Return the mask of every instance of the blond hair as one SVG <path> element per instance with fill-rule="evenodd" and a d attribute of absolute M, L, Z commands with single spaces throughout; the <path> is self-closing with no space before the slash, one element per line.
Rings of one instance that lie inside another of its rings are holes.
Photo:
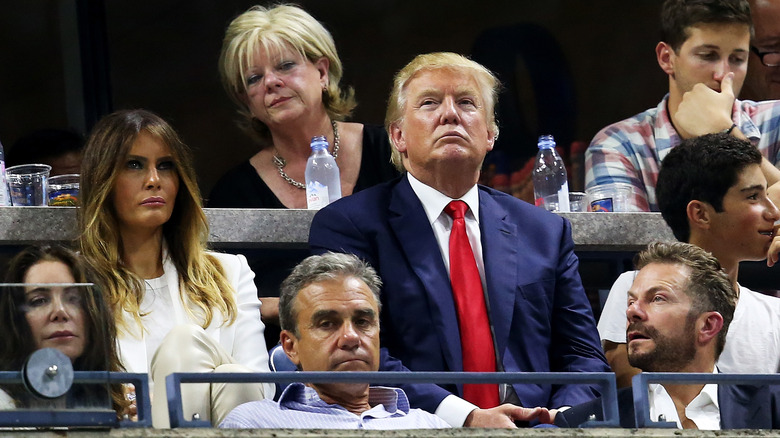
<path fill-rule="evenodd" d="M 461 55 L 450 52 L 435 52 L 417 56 L 397 73 L 394 78 L 385 119 L 385 125 L 388 135 L 392 132 L 391 126 L 402 121 L 406 102 L 406 87 L 419 72 L 438 70 L 450 70 L 470 74 L 477 81 L 485 106 L 487 122 L 494 136 L 497 137 L 499 131 L 494 111 L 500 85 L 498 79 L 484 66 Z M 396 149 L 391 137 L 390 141 L 393 145 L 391 160 L 399 171 L 404 171 L 400 152 Z"/>
<path fill-rule="evenodd" d="M 169 147 L 180 183 L 171 217 L 163 226 L 163 237 L 168 246 L 169 257 L 178 271 L 181 298 L 184 303 L 191 303 L 200 310 L 198 317 L 190 306 L 185 306 L 188 313 L 195 319 L 201 318 L 203 328 L 210 326 L 215 311 L 220 312 L 229 325 L 235 321 L 237 309 L 233 290 L 220 263 L 214 256 L 207 253 L 208 223 L 202 208 L 200 195 L 189 151 L 172 127 L 159 116 L 144 110 L 117 111 L 105 117 L 93 128 L 85 149 L 80 182 L 81 207 L 78 212 L 81 233 L 79 241 L 81 252 L 93 268 L 99 284 L 114 312 L 120 330 L 129 328 L 120 311 L 124 310 L 132 315 L 136 323 L 141 326 L 140 304 L 145 290 L 142 279 L 130 270 L 122 261 L 123 248 L 118 219 L 111 198 L 118 172 L 125 162 L 133 143 L 141 132 L 151 135 Z"/>
<path fill-rule="evenodd" d="M 282 4 L 269 8 L 257 5 L 252 7 L 233 20 L 226 30 L 219 61 L 220 73 L 223 85 L 231 98 L 239 107 L 239 125 L 259 142 L 262 148 L 271 144 L 271 136 L 268 127 L 252 115 L 245 101 L 246 91 L 246 81 L 245 72 L 252 66 L 257 49 L 262 48 L 268 53 L 277 53 L 288 46 L 313 63 L 324 56 L 329 61 L 328 84 L 322 95 L 324 106 L 331 120 L 344 120 L 356 105 L 352 88 L 341 89 L 340 82 L 343 72 L 332 36 L 320 23 L 304 10 L 296 6 Z"/>

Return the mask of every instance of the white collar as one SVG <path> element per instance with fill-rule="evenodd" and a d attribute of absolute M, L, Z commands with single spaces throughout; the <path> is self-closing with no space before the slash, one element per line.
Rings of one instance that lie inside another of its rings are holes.
<path fill-rule="evenodd" d="M 433 224 L 442 213 L 445 207 L 454 199 L 447 196 L 435 189 L 419 181 L 411 173 L 406 172 L 410 186 L 421 202 L 430 224 Z M 479 222 L 479 192 L 476 184 L 459 199 L 465 202 L 469 208 L 469 212 L 466 213 L 467 217 L 470 213 L 475 221 Z"/>
<path fill-rule="evenodd" d="M 666 417 L 666 421 L 676 421 L 679 427 L 681 427 L 678 415 L 670 396 L 662 384 L 653 383 L 655 384 L 648 384 L 648 388 L 650 399 L 651 419 L 656 422 L 658 414 L 664 414 Z M 685 407 L 686 412 L 694 411 L 698 411 L 707 406 L 712 404 L 715 408 L 715 412 L 719 412 L 718 391 L 718 385 L 713 383 L 705 384 L 700 393 Z M 718 374 L 718 370 L 715 366 L 712 374 Z M 698 428 L 702 426 L 697 423 Z"/>

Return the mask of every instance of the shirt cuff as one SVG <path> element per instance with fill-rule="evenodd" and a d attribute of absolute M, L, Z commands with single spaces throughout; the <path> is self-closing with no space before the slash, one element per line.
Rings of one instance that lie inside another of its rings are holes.
<path fill-rule="evenodd" d="M 477 406 L 469 402 L 454 395 L 449 395 L 444 398 L 436 409 L 435 414 L 453 427 L 463 427 L 468 415 L 474 410 L 479 408 Z"/>

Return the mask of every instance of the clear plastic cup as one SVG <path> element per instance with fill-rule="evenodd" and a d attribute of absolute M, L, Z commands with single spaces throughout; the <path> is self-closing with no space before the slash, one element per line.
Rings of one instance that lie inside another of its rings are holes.
<path fill-rule="evenodd" d="M 589 200 L 591 212 L 624 212 L 631 211 L 630 205 L 633 194 L 633 186 L 626 183 L 611 183 L 594 187 L 586 190 Z"/>
<path fill-rule="evenodd" d="M 50 177 L 48 181 L 48 206 L 79 206 L 79 174 L 66 174 Z"/>
<path fill-rule="evenodd" d="M 24 164 L 10 167 L 6 169 L 6 175 L 11 195 L 12 206 L 45 206 L 48 204 L 47 191 L 48 180 L 51 166 L 43 164 Z"/>
<path fill-rule="evenodd" d="M 583 192 L 569 192 L 569 204 L 571 212 L 588 212 L 589 210 L 588 195 Z"/>
<path fill-rule="evenodd" d="M 580 192 L 569 192 L 569 212 L 585 212 L 589 211 L 588 208 L 587 197 L 586 193 Z M 541 206 L 549 211 L 556 212 L 560 211 L 559 207 L 558 196 L 557 194 L 543 196 Z"/>

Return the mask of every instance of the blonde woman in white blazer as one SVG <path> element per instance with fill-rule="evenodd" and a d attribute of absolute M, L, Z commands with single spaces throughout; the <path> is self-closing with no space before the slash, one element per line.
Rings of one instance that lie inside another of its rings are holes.
<path fill-rule="evenodd" d="M 208 228 L 188 150 L 171 126 L 154 114 L 143 110 L 117 111 L 105 117 L 94 128 L 86 146 L 81 176 L 80 243 L 81 251 L 95 270 L 101 287 L 114 311 L 119 334 L 120 359 L 129 372 L 150 372 L 150 383 L 153 387 L 152 414 L 155 427 L 169 427 L 164 378 L 172 372 L 251 372 L 268 371 L 268 359 L 253 274 L 244 257 L 206 251 Z M 182 387 L 185 419 L 197 413 L 201 419 L 217 424 L 234 407 L 243 402 L 274 396 L 272 384 L 230 385 L 187 384 Z"/>

